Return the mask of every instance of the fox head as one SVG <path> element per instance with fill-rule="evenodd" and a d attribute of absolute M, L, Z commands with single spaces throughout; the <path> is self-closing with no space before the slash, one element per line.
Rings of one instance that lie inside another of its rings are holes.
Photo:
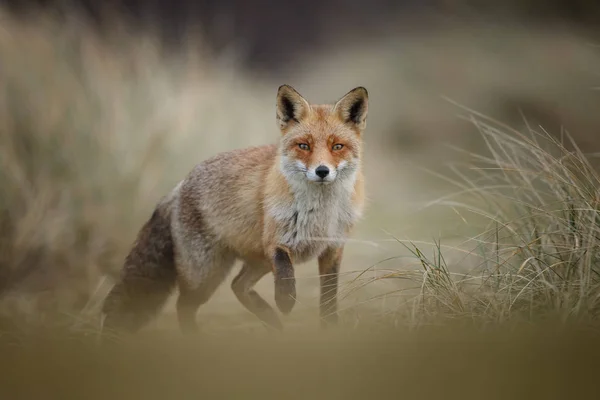
<path fill-rule="evenodd" d="M 317 185 L 328 185 L 333 183 L 354 180 L 360 164 L 362 140 L 361 136 L 366 126 L 368 107 L 368 91 L 362 87 L 357 87 L 346 94 L 334 104 L 322 105 L 309 104 L 295 89 L 288 85 L 282 85 L 278 89 L 276 107 L 276 119 L 282 135 L 280 145 L 281 171 L 288 181 L 305 181 Z"/>

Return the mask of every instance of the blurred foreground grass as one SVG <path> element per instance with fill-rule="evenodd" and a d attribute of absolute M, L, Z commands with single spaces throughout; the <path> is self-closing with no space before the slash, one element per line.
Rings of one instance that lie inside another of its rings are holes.
<path fill-rule="evenodd" d="M 10 346 L 6 337 L 0 342 L 0 394 L 3 398 L 52 399 L 129 399 L 134 398 L 157 399 L 233 399 L 277 398 L 296 399 L 394 399 L 398 398 L 419 399 L 539 399 L 594 398 L 599 394 L 596 382 L 597 334 L 581 329 L 566 329 L 550 324 L 534 328 L 504 329 L 498 327 L 483 332 L 457 327 L 410 332 L 402 330 L 373 332 L 365 331 L 349 333 L 334 331 L 320 333 L 292 332 L 282 336 L 225 334 L 219 337 L 205 335 L 186 337 L 171 333 L 140 334 L 133 340 L 98 347 L 90 338 L 57 336 L 43 330 Z"/>

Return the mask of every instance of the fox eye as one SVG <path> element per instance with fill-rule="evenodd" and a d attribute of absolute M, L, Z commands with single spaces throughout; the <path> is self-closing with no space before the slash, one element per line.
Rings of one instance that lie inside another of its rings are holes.
<path fill-rule="evenodd" d="M 310 149 L 309 145 L 304 143 L 300 143 L 298 146 L 300 147 L 300 149 L 308 151 Z"/>
<path fill-rule="evenodd" d="M 340 150 L 345 146 L 342 144 L 335 144 L 332 149 L 335 150 Z"/>

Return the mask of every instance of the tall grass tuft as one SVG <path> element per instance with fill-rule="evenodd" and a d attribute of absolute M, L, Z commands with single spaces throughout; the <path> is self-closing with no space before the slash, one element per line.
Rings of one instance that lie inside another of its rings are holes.
<path fill-rule="evenodd" d="M 487 145 L 487 154 L 470 154 L 471 163 L 453 168 L 457 177 L 445 177 L 458 187 L 458 191 L 431 204 L 455 208 L 465 223 L 475 220 L 486 221 L 478 233 L 453 249 L 463 253 L 464 257 L 447 262 L 444 255 L 448 251 L 439 243 L 433 243 L 433 257 L 422 244 L 400 241 L 412 254 L 420 266 L 419 270 L 399 273 L 417 283 L 418 295 L 410 297 L 410 322 L 416 325 L 445 320 L 468 320 L 479 325 L 513 322 L 533 322 L 551 319 L 566 322 L 589 323 L 596 318 L 600 310 L 600 176 L 590 162 L 590 158 L 579 149 L 566 132 L 554 137 L 541 128 L 529 127 L 526 132 L 521 132 L 471 111 L 469 118 L 478 128 Z M 398 312 L 406 317 L 407 307 Z"/>

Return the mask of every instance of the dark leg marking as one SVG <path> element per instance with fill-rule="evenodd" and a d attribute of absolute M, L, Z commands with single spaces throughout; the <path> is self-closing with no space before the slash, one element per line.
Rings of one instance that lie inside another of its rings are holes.
<path fill-rule="evenodd" d="M 275 299 L 277 306 L 282 313 L 287 314 L 290 312 L 295 304 L 296 292 L 294 272 L 293 266 L 288 252 L 279 247 L 275 249 L 273 263 L 274 261 L 275 289 Z"/>

